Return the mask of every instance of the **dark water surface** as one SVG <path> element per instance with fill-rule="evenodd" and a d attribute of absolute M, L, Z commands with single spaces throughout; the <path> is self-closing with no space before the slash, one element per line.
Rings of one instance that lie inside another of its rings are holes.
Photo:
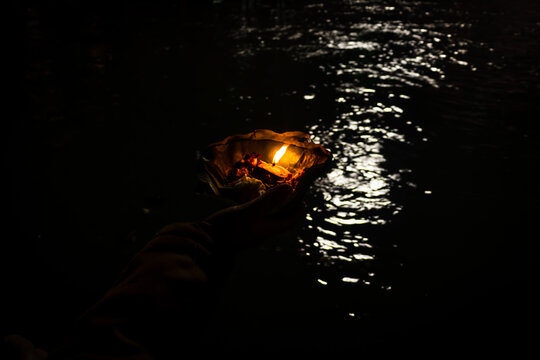
<path fill-rule="evenodd" d="M 307 197 L 307 219 L 295 229 L 231 260 L 234 269 L 203 339 L 208 346 L 236 353 L 249 349 L 315 351 L 443 352 L 468 349 L 484 352 L 525 351 L 537 340 L 537 226 L 539 147 L 537 103 L 540 99 L 540 6 L 536 1 L 215 1 L 211 3 L 86 5 L 63 2 L 15 7 L 24 37 L 18 49 L 24 56 L 19 90 L 24 102 L 13 118 L 4 158 L 11 175 L 8 251 L 4 252 L 9 310 L 4 309 L 4 332 L 22 332 L 44 347 L 57 344 L 79 313 L 98 299 L 131 256 L 146 243 L 154 232 L 171 221 L 198 221 L 224 204 L 201 192 L 195 179 L 197 151 L 215 140 L 260 128 L 306 131 L 333 153 L 334 163 L 328 174 L 318 180 Z"/>

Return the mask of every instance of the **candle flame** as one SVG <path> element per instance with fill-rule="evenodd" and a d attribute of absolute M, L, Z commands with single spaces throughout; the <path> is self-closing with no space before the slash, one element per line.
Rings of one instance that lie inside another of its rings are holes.
<path fill-rule="evenodd" d="M 282 157 L 285 153 L 288 146 L 289 145 L 283 145 L 276 153 L 273 159 L 272 164 L 275 165 Z"/>

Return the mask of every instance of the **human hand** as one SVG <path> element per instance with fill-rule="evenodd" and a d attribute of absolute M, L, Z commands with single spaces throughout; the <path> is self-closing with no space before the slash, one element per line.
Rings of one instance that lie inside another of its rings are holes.
<path fill-rule="evenodd" d="M 284 184 L 275 187 L 259 197 L 246 203 L 221 210 L 211 215 L 206 221 L 211 227 L 211 231 L 213 236 L 230 242 L 231 246 L 245 246 L 254 243 L 258 240 L 284 231 L 290 228 L 304 216 L 304 208 L 302 203 L 298 201 L 291 202 L 293 190 L 289 185 Z"/>

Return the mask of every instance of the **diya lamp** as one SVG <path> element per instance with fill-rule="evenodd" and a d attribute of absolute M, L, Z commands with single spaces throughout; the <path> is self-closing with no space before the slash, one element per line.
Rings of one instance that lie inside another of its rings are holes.
<path fill-rule="evenodd" d="M 231 136 L 219 142 L 209 145 L 203 153 L 201 160 L 202 168 L 200 179 L 207 184 L 215 195 L 229 198 L 238 203 L 243 203 L 258 197 L 268 190 L 281 184 L 289 184 L 293 189 L 293 197 L 300 197 L 317 177 L 323 174 L 329 166 L 332 157 L 330 153 L 320 145 L 312 142 L 308 134 L 297 131 L 293 132 L 277 133 L 270 130 L 256 130 L 251 133 Z"/>

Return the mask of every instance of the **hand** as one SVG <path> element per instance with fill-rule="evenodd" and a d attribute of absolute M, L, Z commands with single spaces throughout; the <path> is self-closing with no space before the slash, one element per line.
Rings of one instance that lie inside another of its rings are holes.
<path fill-rule="evenodd" d="M 230 241 L 232 246 L 245 246 L 255 242 L 260 239 L 282 232 L 290 228 L 304 216 L 304 208 L 301 202 L 296 201 L 292 207 L 288 206 L 285 211 L 284 205 L 293 205 L 290 201 L 292 196 L 293 190 L 289 185 L 283 184 L 276 187 L 268 191 L 260 197 L 246 203 L 224 209 L 213 214 L 205 221 L 212 227 L 212 235 L 217 238 L 226 239 L 226 241 Z"/>

